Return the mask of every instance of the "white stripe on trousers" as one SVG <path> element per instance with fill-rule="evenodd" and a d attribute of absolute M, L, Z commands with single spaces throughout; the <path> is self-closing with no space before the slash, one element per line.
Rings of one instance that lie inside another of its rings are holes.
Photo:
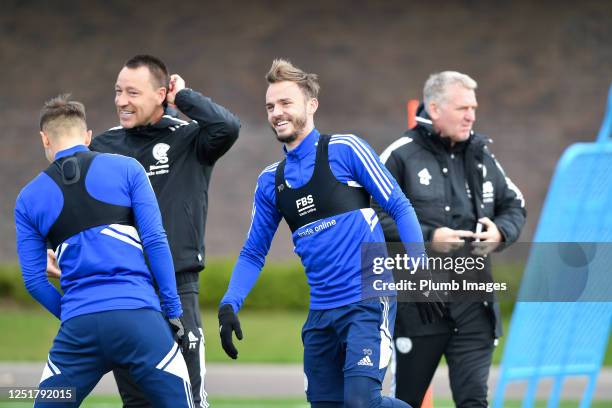
<path fill-rule="evenodd" d="M 200 408 L 209 408 L 209 405 L 207 401 L 207 393 L 205 390 L 205 378 L 206 374 L 205 357 L 205 343 L 204 336 L 202 328 L 198 328 L 200 335 L 199 353 L 200 367 L 200 402 Z"/>

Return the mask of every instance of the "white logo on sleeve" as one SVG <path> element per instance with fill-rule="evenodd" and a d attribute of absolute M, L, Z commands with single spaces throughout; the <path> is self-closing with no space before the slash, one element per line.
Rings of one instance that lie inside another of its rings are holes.
<path fill-rule="evenodd" d="M 193 332 L 189 331 L 188 336 L 189 345 L 189 349 L 194 349 L 195 351 L 197 344 L 198 346 L 199 338 L 193 334 Z"/>
<path fill-rule="evenodd" d="M 424 185 L 429 185 L 432 178 L 432 177 L 427 168 L 423 168 L 422 170 L 417 173 L 417 175 L 419 178 L 420 183 Z"/>
<path fill-rule="evenodd" d="M 494 187 L 491 181 L 488 181 L 484 182 L 482 187 L 483 189 L 483 202 L 486 203 L 490 203 L 494 202 Z"/>
<path fill-rule="evenodd" d="M 169 166 L 168 151 L 171 147 L 165 143 L 159 143 L 154 146 L 152 150 L 152 154 L 156 162 L 154 165 L 150 165 L 147 174 L 149 176 L 165 174 L 169 173 Z"/>

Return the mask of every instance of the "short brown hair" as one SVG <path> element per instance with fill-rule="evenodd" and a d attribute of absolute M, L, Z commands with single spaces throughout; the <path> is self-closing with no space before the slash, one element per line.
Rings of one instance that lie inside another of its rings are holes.
<path fill-rule="evenodd" d="M 307 96 L 311 98 L 317 98 L 320 88 L 318 81 L 318 75 L 313 73 L 307 73 L 295 66 L 287 60 L 281 59 L 275 59 L 273 62 L 271 67 L 265 78 L 269 84 L 285 81 L 295 82 L 305 94 Z"/>
<path fill-rule="evenodd" d="M 124 65 L 126 68 L 135 69 L 143 66 L 148 68 L 149 71 L 157 86 L 162 87 L 169 88 L 169 75 L 165 63 L 158 58 L 150 55 L 143 54 L 137 55 L 129 59 Z"/>
<path fill-rule="evenodd" d="M 70 94 L 61 94 L 51 99 L 45 103 L 40 113 L 40 130 L 55 135 L 59 133 L 60 128 L 74 127 L 77 126 L 87 129 L 85 107 L 81 102 L 70 100 Z"/>

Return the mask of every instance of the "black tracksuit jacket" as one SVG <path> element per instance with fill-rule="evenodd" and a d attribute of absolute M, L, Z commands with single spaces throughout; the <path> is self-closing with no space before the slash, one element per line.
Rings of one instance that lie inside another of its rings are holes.
<path fill-rule="evenodd" d="M 407 132 L 381 155 L 381 159 L 411 202 L 417 215 L 426 242 L 431 242 L 434 229 L 442 227 L 475 231 L 477 219 L 487 217 L 494 221 L 504 239 L 504 244 L 508 245 L 517 240 L 526 218 L 523 195 L 506 175 L 501 166 L 487 147 L 487 139 L 480 134 L 472 134 L 468 140 L 451 147 L 448 140 L 435 133 L 428 115 L 421 106 L 417 114 L 417 126 Z M 414 304 L 406 304 L 401 307 L 403 316 L 398 316 L 396 332 L 399 336 L 408 336 L 440 333 L 449 329 L 444 322 L 422 325 Z M 387 242 L 399 242 L 400 238 L 394 221 L 376 206 Z M 496 338 L 502 335 L 498 304 L 487 304 L 494 322 Z"/>
<path fill-rule="evenodd" d="M 187 88 L 177 93 L 175 100 L 178 109 L 193 121 L 188 122 L 180 120 L 169 115 L 165 115 L 156 124 L 128 129 L 121 127 L 112 128 L 94 138 L 90 147 L 93 151 L 126 155 L 137 159 L 145 169 L 157 197 L 173 258 L 176 273 L 187 272 L 197 272 L 203 269 L 205 254 L 204 239 L 206 218 L 208 206 L 208 191 L 212 170 L 216 161 L 229 150 L 238 137 L 240 126 L 238 118 L 226 109 L 199 93 Z"/>

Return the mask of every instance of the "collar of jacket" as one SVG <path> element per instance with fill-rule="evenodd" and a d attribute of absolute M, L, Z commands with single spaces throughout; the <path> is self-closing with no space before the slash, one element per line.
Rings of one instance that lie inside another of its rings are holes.
<path fill-rule="evenodd" d="M 320 136 L 319 132 L 315 127 L 301 142 L 298 146 L 293 149 L 289 151 L 286 149 L 286 145 L 283 145 L 283 150 L 286 156 L 287 161 L 297 161 L 303 159 L 315 150 Z"/>
<path fill-rule="evenodd" d="M 476 148 L 483 148 L 487 142 L 493 142 L 482 135 L 475 133 L 472 129 L 470 136 L 466 141 L 457 143 L 451 147 L 451 143 L 449 138 L 445 138 L 435 131 L 432 121 L 425 109 L 422 102 L 418 108 L 416 118 L 417 125 L 414 129 L 422 138 L 415 138 L 415 142 L 427 149 L 431 151 L 437 151 L 456 152 L 465 150 L 468 146 Z"/>
<path fill-rule="evenodd" d="M 127 133 L 136 135 L 147 136 L 155 136 L 159 135 L 159 129 L 166 129 L 178 123 L 165 113 L 159 121 L 153 124 L 142 126 L 138 126 L 133 128 L 125 129 Z"/>
<path fill-rule="evenodd" d="M 56 154 L 54 160 L 57 160 L 64 157 L 70 156 L 78 152 L 83 151 L 89 151 L 88 147 L 84 145 L 80 144 L 81 145 L 76 145 L 70 148 L 59 151 Z"/>
<path fill-rule="evenodd" d="M 407 131 L 409 136 L 413 138 L 414 142 L 431 152 L 443 168 L 448 166 L 448 153 L 460 151 L 464 151 L 464 165 L 466 181 L 471 192 L 476 218 L 479 219 L 483 216 L 482 203 L 482 192 L 483 172 L 475 170 L 479 168 L 476 163 L 483 163 L 486 142 L 491 140 L 481 135 L 477 134 L 472 131 L 470 137 L 464 142 L 457 143 L 451 148 L 449 139 L 440 137 L 439 133 L 435 132 L 432 122 L 422 104 L 418 108 L 416 117 L 417 125 L 414 129 Z"/>

